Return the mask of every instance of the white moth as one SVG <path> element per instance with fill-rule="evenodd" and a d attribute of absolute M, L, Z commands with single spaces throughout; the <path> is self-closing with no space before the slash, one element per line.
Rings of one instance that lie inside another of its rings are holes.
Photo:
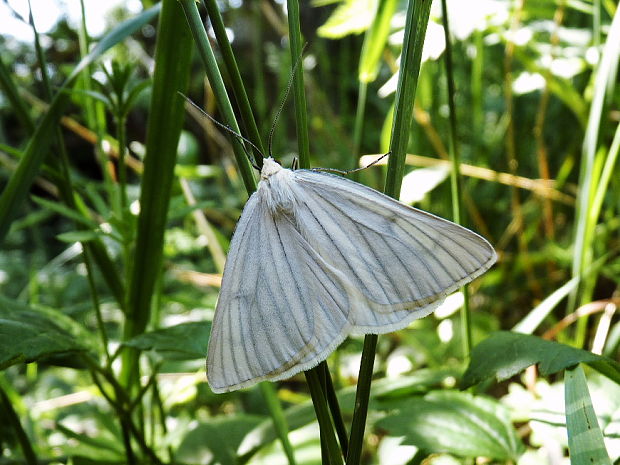
<path fill-rule="evenodd" d="M 219 393 L 244 388 L 264 380 L 281 380 L 313 367 L 325 359 L 349 334 L 381 334 L 404 328 L 412 321 L 431 313 L 446 296 L 485 272 L 496 260 L 495 250 L 484 238 L 456 224 L 408 206 L 370 188 L 342 177 L 317 171 L 285 169 L 268 157 L 264 162 L 257 191 L 250 197 L 243 211 L 231 243 L 210 336 L 208 351 L 208 381 L 213 391 Z"/>

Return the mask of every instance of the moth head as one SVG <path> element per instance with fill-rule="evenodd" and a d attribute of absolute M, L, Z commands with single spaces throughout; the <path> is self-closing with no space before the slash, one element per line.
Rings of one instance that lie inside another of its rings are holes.
<path fill-rule="evenodd" d="M 261 180 L 265 180 L 283 169 L 281 165 L 277 161 L 270 157 L 263 160 L 263 166 L 261 170 Z"/>

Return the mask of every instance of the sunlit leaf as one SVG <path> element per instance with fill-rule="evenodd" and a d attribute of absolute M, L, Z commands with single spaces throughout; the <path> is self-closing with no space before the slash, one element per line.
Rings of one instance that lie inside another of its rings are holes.
<path fill-rule="evenodd" d="M 620 381 L 620 365 L 612 360 L 580 349 L 528 335 L 509 332 L 496 332 L 475 347 L 472 352 L 470 364 L 462 378 L 462 387 L 468 387 L 479 383 L 488 378 L 494 377 L 499 381 L 510 378 L 531 365 L 538 364 L 542 376 L 553 374 L 582 362 L 587 363 L 609 378 Z"/>
<path fill-rule="evenodd" d="M 404 436 L 404 443 L 413 445 L 430 453 L 443 452 L 465 457 L 476 457 L 480 456 L 503 460 L 516 460 L 523 448 L 510 421 L 508 413 L 502 405 L 489 398 L 475 397 L 466 393 L 450 391 L 435 391 L 421 398 L 413 398 L 404 403 L 395 412 L 378 421 L 376 426 L 387 431 L 391 436 Z"/>
<path fill-rule="evenodd" d="M 51 309 L 38 308 L 30 307 L 4 297 L 0 296 L 0 369 L 6 368 L 14 364 L 24 362 L 28 363 L 41 360 L 53 355 L 70 352 L 86 351 L 93 348 L 92 338 L 81 325 L 62 313 Z"/>
<path fill-rule="evenodd" d="M 236 416 L 214 419 L 206 423 L 201 423 L 185 436 L 176 453 L 176 458 L 187 463 L 218 463 L 224 465 L 237 465 L 237 449 L 244 436 L 265 419 L 259 416 L 243 415 Z"/>
<path fill-rule="evenodd" d="M 137 348 L 141 350 L 154 350 L 163 354 L 169 359 L 182 360 L 200 359 L 206 356 L 210 330 L 211 326 L 210 322 L 188 322 L 166 328 L 142 334 L 126 342 L 126 345 Z"/>
<path fill-rule="evenodd" d="M 585 375 L 581 366 L 577 366 L 566 371 L 565 380 L 565 401 L 566 421 L 568 433 L 569 450 L 571 459 L 571 465 L 611 464 L 592 404 L 586 381 Z"/>
<path fill-rule="evenodd" d="M 323 37 L 334 39 L 340 38 L 350 34 L 357 34 L 366 30 L 372 22 L 376 9 L 378 0 L 344 0 L 336 9 L 325 23 L 318 30 L 318 34 Z"/>

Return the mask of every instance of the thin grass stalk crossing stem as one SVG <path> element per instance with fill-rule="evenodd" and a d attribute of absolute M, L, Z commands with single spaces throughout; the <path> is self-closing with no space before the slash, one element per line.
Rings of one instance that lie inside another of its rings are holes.
<path fill-rule="evenodd" d="M 446 47 L 444 59 L 448 89 L 449 119 L 449 151 L 452 162 L 452 169 L 450 173 L 451 185 L 451 192 L 453 215 L 453 221 L 458 224 L 462 224 L 461 211 L 461 198 L 462 186 L 460 173 L 459 169 L 460 165 L 460 155 L 457 143 L 457 128 L 455 98 L 456 92 L 454 82 L 452 51 L 451 45 L 448 13 L 446 0 L 442 0 L 442 20 Z M 472 346 L 472 338 L 471 323 L 469 301 L 469 295 L 467 285 L 461 288 L 464 298 L 463 306 L 461 309 L 461 323 L 463 355 L 465 360 L 469 359 Z"/>
<path fill-rule="evenodd" d="M 354 151 L 353 156 L 353 163 L 350 169 L 356 169 L 358 166 L 361 148 L 361 142 L 367 95 L 367 90 L 368 86 L 366 81 L 359 81 L 358 92 L 358 98 L 355 117 L 353 140 Z M 356 172 L 353 175 L 353 179 L 357 181 L 360 173 Z"/>
<path fill-rule="evenodd" d="M 288 461 L 289 465 L 295 465 L 296 463 L 293 447 L 288 439 L 288 425 L 276 392 L 276 390 L 273 384 L 269 382 L 263 382 L 258 385 L 267 404 L 268 409 L 271 415 L 275 429 L 281 442 Z"/>

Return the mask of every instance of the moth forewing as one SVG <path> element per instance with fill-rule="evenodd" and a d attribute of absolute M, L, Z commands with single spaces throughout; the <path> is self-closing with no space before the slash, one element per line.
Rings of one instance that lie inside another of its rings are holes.
<path fill-rule="evenodd" d="M 266 158 L 261 173 L 261 183 L 244 208 L 231 244 L 213 323 L 208 355 L 208 380 L 214 392 L 224 392 L 250 386 L 260 381 L 284 379 L 319 364 L 351 333 L 385 333 L 406 327 L 412 320 L 425 316 L 437 307 L 446 296 L 485 272 L 496 260 L 495 251 L 484 238 L 456 224 L 408 206 L 368 187 L 338 176 L 311 170 L 287 171 L 270 158 Z"/>

